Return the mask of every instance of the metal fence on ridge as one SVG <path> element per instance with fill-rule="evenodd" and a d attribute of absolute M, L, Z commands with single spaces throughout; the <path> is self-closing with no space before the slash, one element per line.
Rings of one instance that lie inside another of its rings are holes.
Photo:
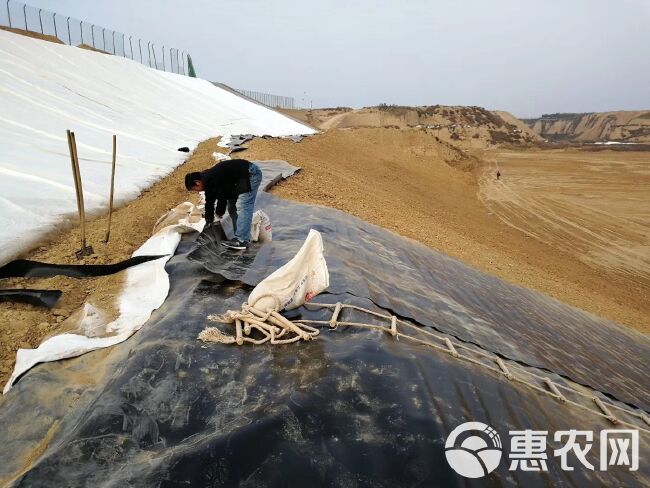
<path fill-rule="evenodd" d="M 247 97 L 272 108 L 295 109 L 295 101 L 293 97 L 289 97 L 259 92 L 240 89 L 234 89 L 238 92 Z"/>
<path fill-rule="evenodd" d="M 131 59 L 145 65 L 156 69 L 185 75 L 189 75 L 188 56 L 186 52 L 173 47 L 162 45 L 157 46 L 152 42 L 86 22 L 75 18 L 28 5 L 12 0 L 6 0 L 4 9 L 0 14 L 0 25 L 11 28 L 55 37 L 65 44 L 80 46 Z"/>

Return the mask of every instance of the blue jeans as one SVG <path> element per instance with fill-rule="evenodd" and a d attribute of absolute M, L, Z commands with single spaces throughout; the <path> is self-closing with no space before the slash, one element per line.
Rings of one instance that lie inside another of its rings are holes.
<path fill-rule="evenodd" d="M 228 200 L 227 205 L 228 212 L 231 218 L 236 239 L 243 242 L 250 242 L 251 228 L 255 202 L 258 190 L 262 180 L 262 170 L 252 162 L 249 169 L 249 173 L 251 192 L 240 194 L 237 199 Z"/>

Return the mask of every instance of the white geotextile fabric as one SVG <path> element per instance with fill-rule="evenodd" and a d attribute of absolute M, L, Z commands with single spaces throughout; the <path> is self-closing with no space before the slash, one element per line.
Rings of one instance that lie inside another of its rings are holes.
<path fill-rule="evenodd" d="M 211 137 L 245 133 L 276 136 L 315 133 L 312 129 L 278 113 L 239 97 L 204 80 L 158 71 L 124 58 L 34 39 L 0 30 L 0 266 L 38 242 L 45 234 L 55 229 L 68 218 L 76 218 L 76 201 L 65 130 L 72 129 L 76 136 L 87 213 L 92 214 L 108 209 L 112 134 L 117 134 L 118 159 L 115 188 L 115 201 L 118 205 L 136 197 L 142 190 L 170 172 L 186 158 L 188 154 L 176 151 L 183 146 L 193 148 L 201 141 Z"/>
<path fill-rule="evenodd" d="M 187 218 L 181 220 L 176 224 L 165 227 L 148 239 L 133 255 L 168 255 L 159 259 L 140 264 L 125 270 L 125 284 L 122 292 L 118 298 L 119 317 L 107 324 L 97 321 L 93 313 L 85 314 L 79 326 L 80 330 L 95 332 L 98 326 L 102 328 L 104 337 L 90 337 L 86 335 L 68 333 L 57 335 L 45 340 L 35 349 L 18 349 L 14 370 L 2 393 L 7 393 L 18 377 L 39 363 L 53 361 L 78 356 L 91 351 L 115 345 L 124 341 L 143 326 L 153 311 L 162 305 L 169 291 L 169 278 L 164 266 L 177 247 L 183 233 L 202 230 L 205 224 L 204 218 L 194 224 Z"/>

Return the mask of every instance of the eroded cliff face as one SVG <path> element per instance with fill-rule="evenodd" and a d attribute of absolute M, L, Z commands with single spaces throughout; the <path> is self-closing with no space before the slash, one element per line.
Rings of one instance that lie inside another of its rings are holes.
<path fill-rule="evenodd" d="M 597 142 L 611 141 L 645 143 L 650 143 L 650 109 L 640 111 L 627 111 L 592 113 L 568 113 L 546 114 L 539 118 L 522 120 L 537 134 L 548 140 L 554 141 Z"/>

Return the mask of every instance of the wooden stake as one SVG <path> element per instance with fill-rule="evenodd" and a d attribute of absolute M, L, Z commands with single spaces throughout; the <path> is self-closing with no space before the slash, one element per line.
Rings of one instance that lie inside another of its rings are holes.
<path fill-rule="evenodd" d="M 85 217 L 85 210 L 82 185 L 79 166 L 76 142 L 74 133 L 69 130 L 67 132 L 70 153 L 77 200 L 77 204 L 80 221 L 81 239 L 81 249 L 75 253 L 78 258 L 88 255 L 93 254 L 93 250 L 91 246 L 86 246 Z"/>
<path fill-rule="evenodd" d="M 81 207 L 79 197 L 79 184 L 77 178 L 76 166 L 73 147 L 72 146 L 72 134 L 70 130 L 66 130 L 71 161 L 71 165 L 75 188 L 76 197 L 79 217 L 81 221 Z"/>
<path fill-rule="evenodd" d="M 109 207 L 109 212 L 108 219 L 107 230 L 104 242 L 108 243 L 110 235 L 111 222 L 112 218 L 113 203 L 114 195 L 114 183 L 116 164 L 116 135 L 113 135 L 112 167 L 111 180 L 110 190 Z"/>

